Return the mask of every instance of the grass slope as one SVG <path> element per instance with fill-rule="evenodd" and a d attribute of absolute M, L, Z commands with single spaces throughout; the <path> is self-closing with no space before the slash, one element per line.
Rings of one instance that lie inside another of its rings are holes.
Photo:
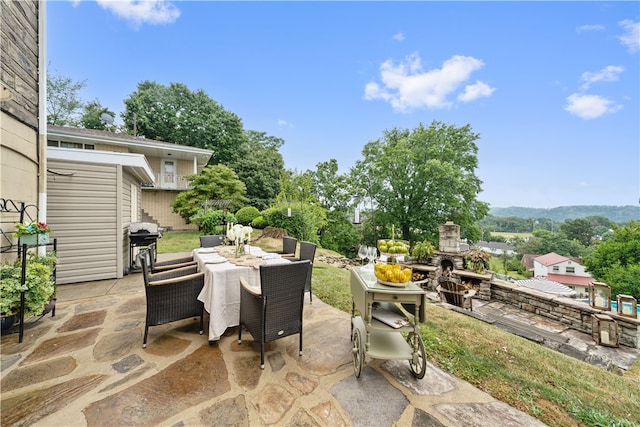
<path fill-rule="evenodd" d="M 471 317 L 433 305 L 429 305 L 427 322 L 421 325 L 423 338 L 430 361 L 459 378 L 465 380 L 500 400 L 529 414 L 550 426 L 640 426 L 640 360 L 623 376 L 609 372 L 508 333 Z M 351 312 L 351 296 L 349 286 L 349 271 L 316 260 L 314 265 L 313 278 L 313 294 L 323 301 L 345 312 Z M 159 253 L 187 252 L 200 245 L 197 233 L 165 233 L 159 244 Z M 260 238 L 260 230 L 255 230 L 253 242 L 267 250 L 276 250 L 282 246 L 278 239 Z M 319 248 L 318 254 L 329 253 Z"/>

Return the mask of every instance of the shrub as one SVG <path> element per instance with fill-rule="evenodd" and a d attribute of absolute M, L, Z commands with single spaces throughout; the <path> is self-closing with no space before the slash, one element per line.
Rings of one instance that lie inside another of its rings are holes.
<path fill-rule="evenodd" d="M 198 225 L 200 230 L 201 234 L 207 235 L 212 234 L 217 234 L 217 232 L 224 223 L 224 214 L 223 210 L 206 209 L 202 209 L 190 218 L 190 222 Z"/>
<path fill-rule="evenodd" d="M 251 225 L 253 220 L 260 215 L 260 211 L 256 208 L 251 206 L 247 206 L 242 208 L 235 213 L 235 217 L 237 218 L 237 222 L 244 225 Z"/>
<path fill-rule="evenodd" d="M 258 215 L 260 216 L 255 217 L 251 223 L 251 227 L 258 229 L 263 229 L 269 226 L 269 224 L 266 220 L 262 215 Z"/>

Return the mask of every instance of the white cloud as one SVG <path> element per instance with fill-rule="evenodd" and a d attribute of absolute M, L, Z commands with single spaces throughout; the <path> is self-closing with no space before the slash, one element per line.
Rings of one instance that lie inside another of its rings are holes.
<path fill-rule="evenodd" d="M 405 38 L 404 34 L 402 33 L 396 33 L 392 38 L 397 41 L 403 41 Z"/>
<path fill-rule="evenodd" d="M 609 113 L 614 113 L 622 109 L 622 106 L 617 104 L 613 101 L 600 96 L 574 93 L 567 98 L 568 104 L 563 108 L 568 112 L 578 117 L 586 120 L 595 119 Z"/>
<path fill-rule="evenodd" d="M 576 31 L 579 33 L 581 32 L 590 31 L 602 31 L 606 28 L 602 25 L 598 24 L 592 24 L 590 25 L 584 25 L 577 27 Z"/>
<path fill-rule="evenodd" d="M 634 21 L 627 19 L 617 23 L 625 30 L 624 34 L 618 37 L 622 44 L 628 47 L 630 52 L 637 52 L 640 48 L 640 21 Z"/>
<path fill-rule="evenodd" d="M 478 81 L 474 84 L 465 86 L 464 92 L 458 95 L 457 99 L 462 102 L 468 102 L 473 101 L 479 98 L 486 97 L 490 97 L 496 89 L 489 86 L 489 85 L 483 82 Z"/>
<path fill-rule="evenodd" d="M 137 25 L 146 24 L 165 24 L 175 22 L 180 15 L 180 10 L 171 2 L 163 0 L 96 0 L 99 5 L 105 9 L 112 11 L 116 15 Z"/>
<path fill-rule="evenodd" d="M 285 120 L 281 119 L 279 119 L 278 122 L 278 126 L 283 127 L 285 127 L 294 128 L 293 124 Z"/>
<path fill-rule="evenodd" d="M 585 83 L 583 84 L 582 89 L 585 90 L 589 88 L 591 84 L 601 81 L 608 82 L 618 81 L 620 73 L 624 72 L 624 67 L 620 66 L 615 66 L 611 65 L 604 68 L 597 72 L 584 72 L 582 75 L 582 79 Z"/>
<path fill-rule="evenodd" d="M 455 55 L 444 62 L 442 68 L 425 71 L 422 68 L 421 59 L 418 53 L 413 53 L 397 65 L 390 59 L 380 65 L 380 74 L 381 84 L 372 81 L 366 85 L 364 98 L 368 100 L 381 99 L 391 104 L 394 110 L 405 111 L 423 107 L 432 108 L 450 108 L 453 104 L 451 99 L 473 72 L 485 66 L 481 60 L 468 56 Z M 467 102 L 477 98 L 490 96 L 494 89 L 482 82 L 477 81 L 474 85 L 467 86 L 458 98 L 463 102 Z"/>

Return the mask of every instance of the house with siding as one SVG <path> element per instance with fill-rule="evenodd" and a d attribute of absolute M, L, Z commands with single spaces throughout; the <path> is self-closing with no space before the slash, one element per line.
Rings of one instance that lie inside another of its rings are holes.
<path fill-rule="evenodd" d="M 539 256 L 533 259 L 533 265 L 534 277 L 544 277 L 550 280 L 564 285 L 575 291 L 578 298 L 584 298 L 588 296 L 588 285 L 595 280 L 590 274 L 586 272 L 585 268 L 577 259 L 563 256 L 552 252 L 547 254 Z"/>
<path fill-rule="evenodd" d="M 511 256 L 515 255 L 515 247 L 512 246 L 506 243 L 499 242 L 495 242 L 479 241 L 473 247 L 489 252 L 493 255 L 498 256 L 506 255 Z"/>
<path fill-rule="evenodd" d="M 48 160 L 47 179 L 49 189 L 47 205 L 51 224 L 60 240 L 59 253 L 58 283 L 71 283 L 121 277 L 130 271 L 130 249 L 128 231 L 130 222 L 151 222 L 166 230 L 196 230 L 195 226 L 188 224 L 178 215 L 172 212 L 171 203 L 180 192 L 189 188 L 185 176 L 199 173 L 206 165 L 213 151 L 102 131 L 49 125 L 47 132 L 47 156 Z"/>

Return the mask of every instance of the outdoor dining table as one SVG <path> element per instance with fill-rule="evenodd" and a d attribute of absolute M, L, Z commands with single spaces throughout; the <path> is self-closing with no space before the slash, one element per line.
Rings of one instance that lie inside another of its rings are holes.
<path fill-rule="evenodd" d="M 204 303 L 205 310 L 209 313 L 209 342 L 218 341 L 227 328 L 239 325 L 240 295 L 240 278 L 244 278 L 248 284 L 259 288 L 260 284 L 259 265 L 287 263 L 290 261 L 276 254 L 264 252 L 260 247 L 246 245 L 244 255 L 235 256 L 235 246 L 218 246 L 211 248 L 196 248 L 192 253 L 199 266 L 199 270 L 204 272 L 204 286 L 197 299 Z"/>

